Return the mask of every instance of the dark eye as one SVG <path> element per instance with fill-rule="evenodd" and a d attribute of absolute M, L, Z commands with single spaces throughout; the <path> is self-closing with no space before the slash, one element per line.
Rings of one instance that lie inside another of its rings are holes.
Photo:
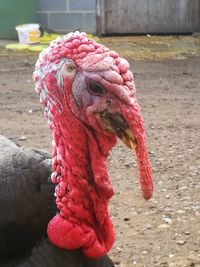
<path fill-rule="evenodd" d="M 95 81 L 91 80 L 89 80 L 88 85 L 88 89 L 92 94 L 97 95 L 103 95 L 105 92 L 105 90 L 101 84 Z"/>

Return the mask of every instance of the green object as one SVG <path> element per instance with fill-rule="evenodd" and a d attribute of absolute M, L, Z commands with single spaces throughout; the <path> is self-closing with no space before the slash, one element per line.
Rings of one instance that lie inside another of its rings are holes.
<path fill-rule="evenodd" d="M 17 33 L 15 27 L 20 24 L 32 23 L 36 22 L 36 1 L 34 0 L 0 0 L 0 38 L 5 39 L 16 39 L 18 38 Z"/>

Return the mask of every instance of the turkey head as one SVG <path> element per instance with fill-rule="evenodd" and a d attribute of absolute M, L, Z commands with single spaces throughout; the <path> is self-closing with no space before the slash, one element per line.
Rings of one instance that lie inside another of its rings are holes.
<path fill-rule="evenodd" d="M 57 205 L 59 212 L 49 223 L 47 231 L 50 240 L 59 247 L 69 249 L 82 248 L 85 255 L 94 258 L 106 254 L 112 246 L 114 239 L 114 230 L 108 210 L 108 201 L 114 193 L 107 171 L 106 159 L 111 148 L 116 142 L 116 136 L 120 138 L 128 147 L 136 151 L 141 188 L 144 198 L 148 199 L 152 196 L 153 186 L 151 170 L 148 158 L 142 117 L 138 103 L 135 96 L 135 87 L 132 73 L 126 60 L 119 57 L 117 53 L 92 40 L 87 38 L 85 33 L 74 32 L 55 40 L 41 53 L 37 62 L 34 77 L 36 88 L 40 95 L 40 100 L 44 108 L 44 112 L 53 133 L 52 149 L 53 153 L 53 166 L 52 181 L 57 184 L 55 193 Z"/>

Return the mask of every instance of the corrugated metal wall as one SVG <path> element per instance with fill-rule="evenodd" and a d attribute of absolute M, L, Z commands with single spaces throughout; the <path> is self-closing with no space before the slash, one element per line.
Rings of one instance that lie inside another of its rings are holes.
<path fill-rule="evenodd" d="M 190 33 L 200 31 L 200 0 L 122 0 L 97 0 L 97 30 L 98 34 L 128 33 Z"/>

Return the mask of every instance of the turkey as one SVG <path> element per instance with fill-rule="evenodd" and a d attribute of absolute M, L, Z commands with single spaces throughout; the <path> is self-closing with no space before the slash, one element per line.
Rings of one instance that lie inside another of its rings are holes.
<path fill-rule="evenodd" d="M 88 259 L 84 257 L 80 250 L 74 251 L 67 251 L 63 249 L 58 249 L 50 243 L 46 235 L 46 230 L 48 223 L 56 213 L 56 208 L 54 196 L 55 187 L 50 178 L 52 170 L 51 165 L 51 155 L 44 151 L 36 149 L 30 149 L 18 146 L 3 136 L 0 136 L 0 266 L 3 267 L 56 267 L 68 266 L 77 267 L 96 267 L 101 266 L 110 267 L 114 266 L 111 261 L 107 256 L 102 257 L 97 260 Z"/>
<path fill-rule="evenodd" d="M 33 77 L 48 124 L 53 133 L 52 150 L 52 171 L 49 162 L 49 155 L 42 151 L 35 149 L 20 148 L 4 138 L 1 151 L 0 170 L 1 195 L 0 200 L 0 251 L 5 264 L 0 266 L 67 266 L 76 267 L 99 266 L 110 267 L 114 265 L 106 255 L 113 245 L 115 238 L 114 228 L 108 209 L 108 203 L 114 192 L 108 174 L 106 160 L 110 150 L 116 143 L 116 137 L 120 138 L 128 147 L 136 151 L 139 175 L 142 192 L 145 199 L 149 199 L 153 192 L 153 182 L 151 168 L 149 163 L 142 117 L 139 105 L 135 96 L 135 87 L 132 73 L 126 60 L 119 57 L 117 53 L 88 38 L 85 33 L 74 32 L 60 38 L 52 42 L 48 48 L 41 52 L 34 71 Z M 7 257 L 16 254 L 15 265 L 6 265 Z"/>

